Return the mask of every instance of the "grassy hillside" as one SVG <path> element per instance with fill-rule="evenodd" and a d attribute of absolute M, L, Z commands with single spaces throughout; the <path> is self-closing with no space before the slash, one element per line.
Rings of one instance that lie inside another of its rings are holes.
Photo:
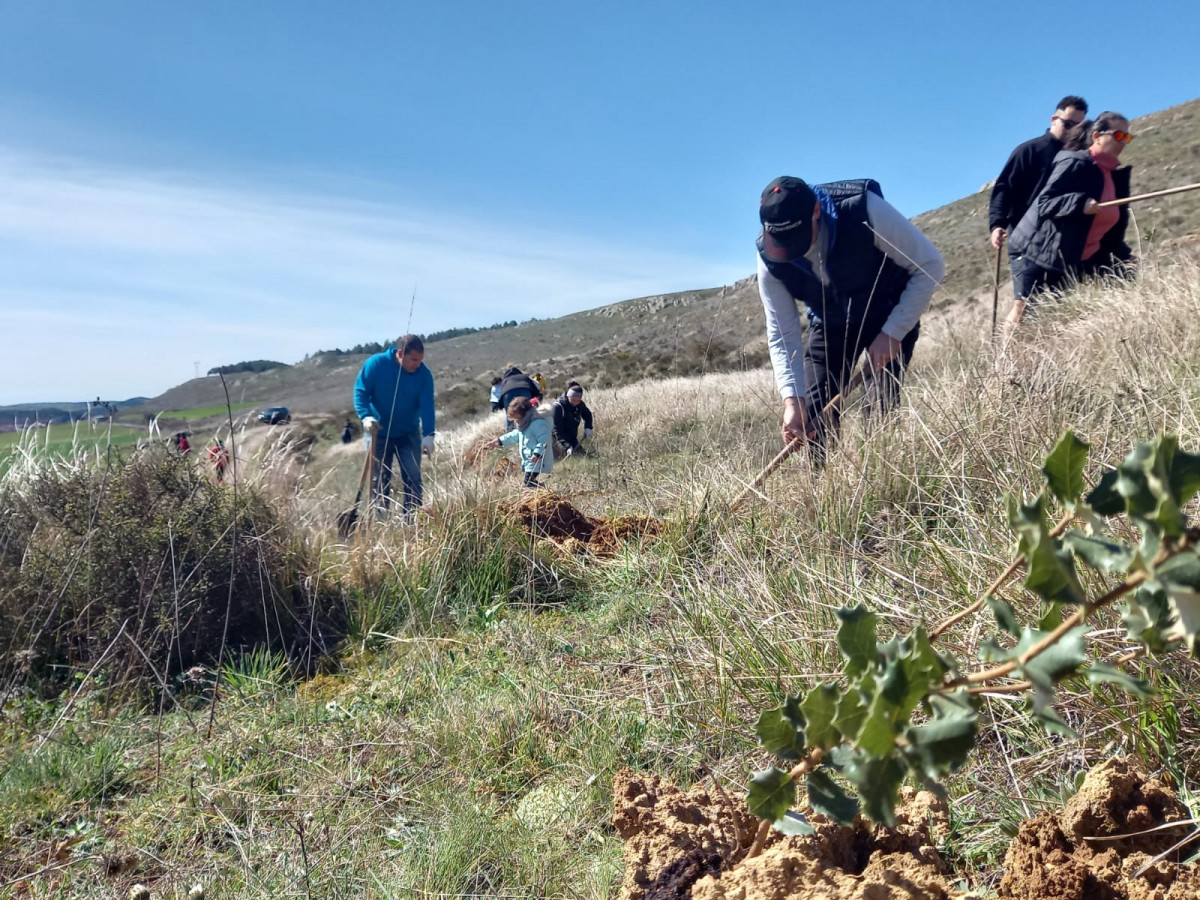
<path fill-rule="evenodd" d="M 1124 456 L 1133 440 L 1169 428 L 1187 449 L 1200 450 L 1196 392 L 1200 379 L 1200 268 L 1182 256 L 1149 265 L 1140 283 L 1083 290 L 998 345 L 960 338 L 986 321 L 968 307 L 959 328 L 931 328 L 921 344 L 900 411 L 881 423 L 848 413 L 842 442 L 822 470 L 795 457 L 748 507 L 732 515 L 724 505 L 778 448 L 778 407 L 765 369 L 653 380 L 593 392 L 598 423 L 591 456 L 561 463 L 550 481 L 582 511 L 597 517 L 647 513 L 661 523 L 657 537 L 629 538 L 603 558 L 525 533 L 515 481 L 490 478 L 491 465 L 466 466 L 462 451 L 497 426 L 489 416 L 449 432 L 427 472 L 429 507 L 415 527 L 384 520 L 348 547 L 334 537 L 332 519 L 351 499 L 362 447 L 321 441 L 295 453 L 281 430 L 252 429 L 239 437 L 239 501 L 256 511 L 232 530 L 273 578 L 237 596 L 239 612 L 275 611 L 281 639 L 184 670 L 171 649 L 152 667 L 141 661 L 152 643 L 194 626 L 175 600 L 199 589 L 221 601 L 193 607 L 203 625 L 221 635 L 230 532 L 213 513 L 237 498 L 168 464 L 86 480 L 82 469 L 29 465 L 0 479 L 11 515 L 0 534 L 0 633 L 30 626 L 48 649 L 41 623 L 72 601 L 98 620 L 106 578 L 133 584 L 121 613 L 57 668 L 9 643 L 1 647 L 0 896 L 79 898 L 122 896 L 139 881 L 160 897 L 181 897 L 197 882 L 213 897 L 615 897 L 622 847 L 611 823 L 611 779 L 623 767 L 740 796 L 749 772 L 764 762 L 752 729 L 757 712 L 837 671 L 835 609 L 861 601 L 879 616 L 881 635 L 967 608 L 1013 555 L 1004 497 L 1029 495 L 1040 482 L 1039 462 L 1068 426 L 1092 443 L 1089 483 Z M 989 890 L 1017 822 L 1062 801 L 1091 763 L 1126 752 L 1187 786 L 1200 780 L 1200 662 L 1172 654 L 1133 666 L 1157 691 L 1147 702 L 1079 681 L 1068 686 L 1059 708 L 1081 738 L 1046 736 L 1016 697 L 992 696 L 978 754 L 946 783 L 953 800 L 950 829 L 937 848 L 964 886 Z M 315 677 L 301 678 L 295 627 L 317 613 L 343 613 L 344 637 Z M 995 629 L 986 611 L 951 634 L 949 648 L 972 660 Z M 105 497 L 150 511 L 116 536 L 87 526 L 110 509 Z M 1093 647 L 1111 658 L 1129 647 L 1116 615 L 1096 619 Z M 1014 584 L 1003 593 L 1024 617 L 1038 614 L 1037 600 Z M 158 486 L 174 477 L 182 516 L 169 519 Z M 40 599 L 13 604 L 13 584 L 40 587 Z M 136 605 L 143 594 L 166 604 L 139 620 Z M 200 517 L 207 527 L 202 541 L 185 524 Z M 1113 309 L 1139 309 L 1114 327 Z"/>
<path fill-rule="evenodd" d="M 486 411 L 489 380 L 510 361 L 529 372 L 542 371 L 557 392 L 570 377 L 596 388 L 630 384 L 640 379 L 752 368 L 766 363 L 765 328 L 753 276 L 733 285 L 630 300 L 555 319 L 469 335 L 429 345 L 426 360 L 435 374 L 440 413 L 450 424 Z M 990 310 L 995 255 L 986 242 L 987 190 L 916 217 L 915 221 L 932 239 L 947 259 L 947 277 L 926 320 L 962 321 L 960 309 L 977 304 Z M 227 380 L 234 403 L 288 406 L 301 415 L 343 415 L 350 411 L 352 384 L 364 357 L 341 356 L 312 359 L 288 368 L 257 374 L 237 374 Z M 1144 192 L 1196 181 L 1200 176 L 1200 99 L 1135 120 L 1132 127 L 1139 136 L 1122 158 L 1134 166 L 1134 190 Z M 1146 255 L 1200 231 L 1200 191 L 1142 204 L 1135 208 L 1134 248 Z M 212 377 L 188 381 L 137 409 L 135 415 L 224 403 L 220 382 Z M 997 172 L 1011 147 L 996 152 Z M 1013 145 L 1030 135 L 1014 135 Z"/>

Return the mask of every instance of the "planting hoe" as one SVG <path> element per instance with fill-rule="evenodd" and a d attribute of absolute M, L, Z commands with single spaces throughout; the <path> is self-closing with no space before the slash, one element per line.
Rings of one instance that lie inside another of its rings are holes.
<path fill-rule="evenodd" d="M 807 444 L 807 439 L 793 439 L 775 456 L 753 480 L 730 504 L 729 511 L 733 512 L 753 493 L 758 490 L 770 475 L 774 473 L 785 460 Z M 864 364 L 853 376 L 840 393 L 834 396 L 822 410 L 821 414 L 823 418 L 834 412 L 847 396 L 864 382 L 870 371 L 869 364 Z"/>
<path fill-rule="evenodd" d="M 338 533 L 340 538 L 349 539 L 355 532 L 358 522 L 358 509 L 365 486 L 371 481 L 374 456 L 373 447 L 368 446 L 357 492 L 352 506 L 339 514 L 337 518 Z"/>

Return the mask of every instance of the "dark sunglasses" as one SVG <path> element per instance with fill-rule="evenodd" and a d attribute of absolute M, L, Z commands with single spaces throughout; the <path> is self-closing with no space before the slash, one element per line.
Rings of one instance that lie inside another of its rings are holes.
<path fill-rule="evenodd" d="M 1122 144 L 1128 144 L 1134 139 L 1134 135 L 1128 132 L 1120 130 L 1113 130 L 1109 131 L 1100 131 L 1099 134 L 1107 134 L 1112 136 L 1115 141 Z"/>
<path fill-rule="evenodd" d="M 1074 121 L 1068 118 L 1060 116 L 1053 116 L 1052 119 L 1062 122 L 1065 128 L 1069 129 L 1082 123 L 1083 120 L 1078 121 Z"/>

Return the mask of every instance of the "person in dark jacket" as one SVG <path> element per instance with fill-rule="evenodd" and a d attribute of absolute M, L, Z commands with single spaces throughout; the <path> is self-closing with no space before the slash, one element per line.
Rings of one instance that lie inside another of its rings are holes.
<path fill-rule="evenodd" d="M 513 400 L 518 398 L 535 399 L 540 403 L 541 391 L 536 382 L 514 365 L 510 364 L 503 373 L 499 386 L 499 406 L 506 411 Z M 513 426 L 511 419 L 506 419 L 506 424 L 510 431 Z"/>
<path fill-rule="evenodd" d="M 1083 122 L 1070 134 L 1066 149 L 1058 154 L 1046 185 L 1013 232 L 1010 246 L 1022 255 L 1022 266 L 1014 285 L 1017 298 L 1007 322 L 1018 324 L 1028 305 L 1038 294 L 1061 287 L 1066 281 L 1105 271 L 1122 272 L 1132 259 L 1132 252 L 1124 240 L 1128 219 L 1128 206 L 1100 208 L 1100 203 L 1130 196 L 1130 167 L 1119 167 L 1119 156 L 1132 139 L 1127 118 L 1116 112 L 1104 112 L 1093 122 Z"/>
<path fill-rule="evenodd" d="M 784 403 L 782 433 L 785 444 L 798 440 L 815 440 L 819 459 L 826 425 L 820 413 L 848 379 L 858 357 L 865 349 L 872 377 L 872 405 L 882 410 L 896 403 L 904 370 L 912 355 L 919 332 L 919 321 L 945 271 L 944 260 L 928 238 L 884 199 L 878 183 L 869 179 L 809 185 L 799 178 L 785 176 L 768 183 L 760 198 L 761 233 L 756 243 L 759 291 L 765 312 L 768 342 L 776 383 Z M 809 327 L 805 344 L 796 301 L 805 304 Z"/>
<path fill-rule="evenodd" d="M 584 427 L 583 438 L 591 437 L 594 423 L 591 411 L 583 400 L 583 388 L 575 381 L 571 381 L 563 395 L 556 400 L 553 409 L 553 430 L 556 450 L 562 455 L 587 455 L 579 440 L 579 427 L 581 419 Z"/>
<path fill-rule="evenodd" d="M 1050 120 L 1050 127 L 1043 135 L 1023 143 L 1013 150 L 993 186 L 989 203 L 988 215 L 991 246 L 998 251 L 1045 185 L 1056 156 L 1063 148 L 1067 132 L 1085 119 L 1089 107 L 1083 97 L 1068 95 L 1060 100 Z M 1015 294 L 1022 264 L 1020 254 L 1015 252 L 1010 241 L 1009 254 Z"/>

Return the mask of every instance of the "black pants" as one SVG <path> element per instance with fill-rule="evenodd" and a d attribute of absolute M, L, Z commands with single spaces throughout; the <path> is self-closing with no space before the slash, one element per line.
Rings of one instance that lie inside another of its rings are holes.
<path fill-rule="evenodd" d="M 1017 300 L 1024 300 L 1028 303 L 1036 301 L 1039 295 L 1059 288 L 1068 278 L 1068 273 L 1045 268 L 1032 261 L 1020 256 L 1011 257 L 1014 293 Z"/>
<path fill-rule="evenodd" d="M 811 324 L 803 362 L 806 391 L 804 399 L 809 419 L 816 427 L 815 451 L 819 455 L 830 432 L 836 432 L 840 416 L 836 408 L 827 417 L 821 414 L 829 402 L 849 382 L 856 360 L 879 334 L 882 326 L 865 323 L 847 328 L 828 328 L 820 322 Z M 900 354 L 882 370 L 874 373 L 867 382 L 869 408 L 882 413 L 897 405 L 904 372 L 911 360 L 919 334 L 919 322 L 902 340 Z"/>
<path fill-rule="evenodd" d="M 524 474 L 523 488 L 536 489 L 540 487 L 538 479 L 540 473 L 536 471 L 525 471 Z"/>

